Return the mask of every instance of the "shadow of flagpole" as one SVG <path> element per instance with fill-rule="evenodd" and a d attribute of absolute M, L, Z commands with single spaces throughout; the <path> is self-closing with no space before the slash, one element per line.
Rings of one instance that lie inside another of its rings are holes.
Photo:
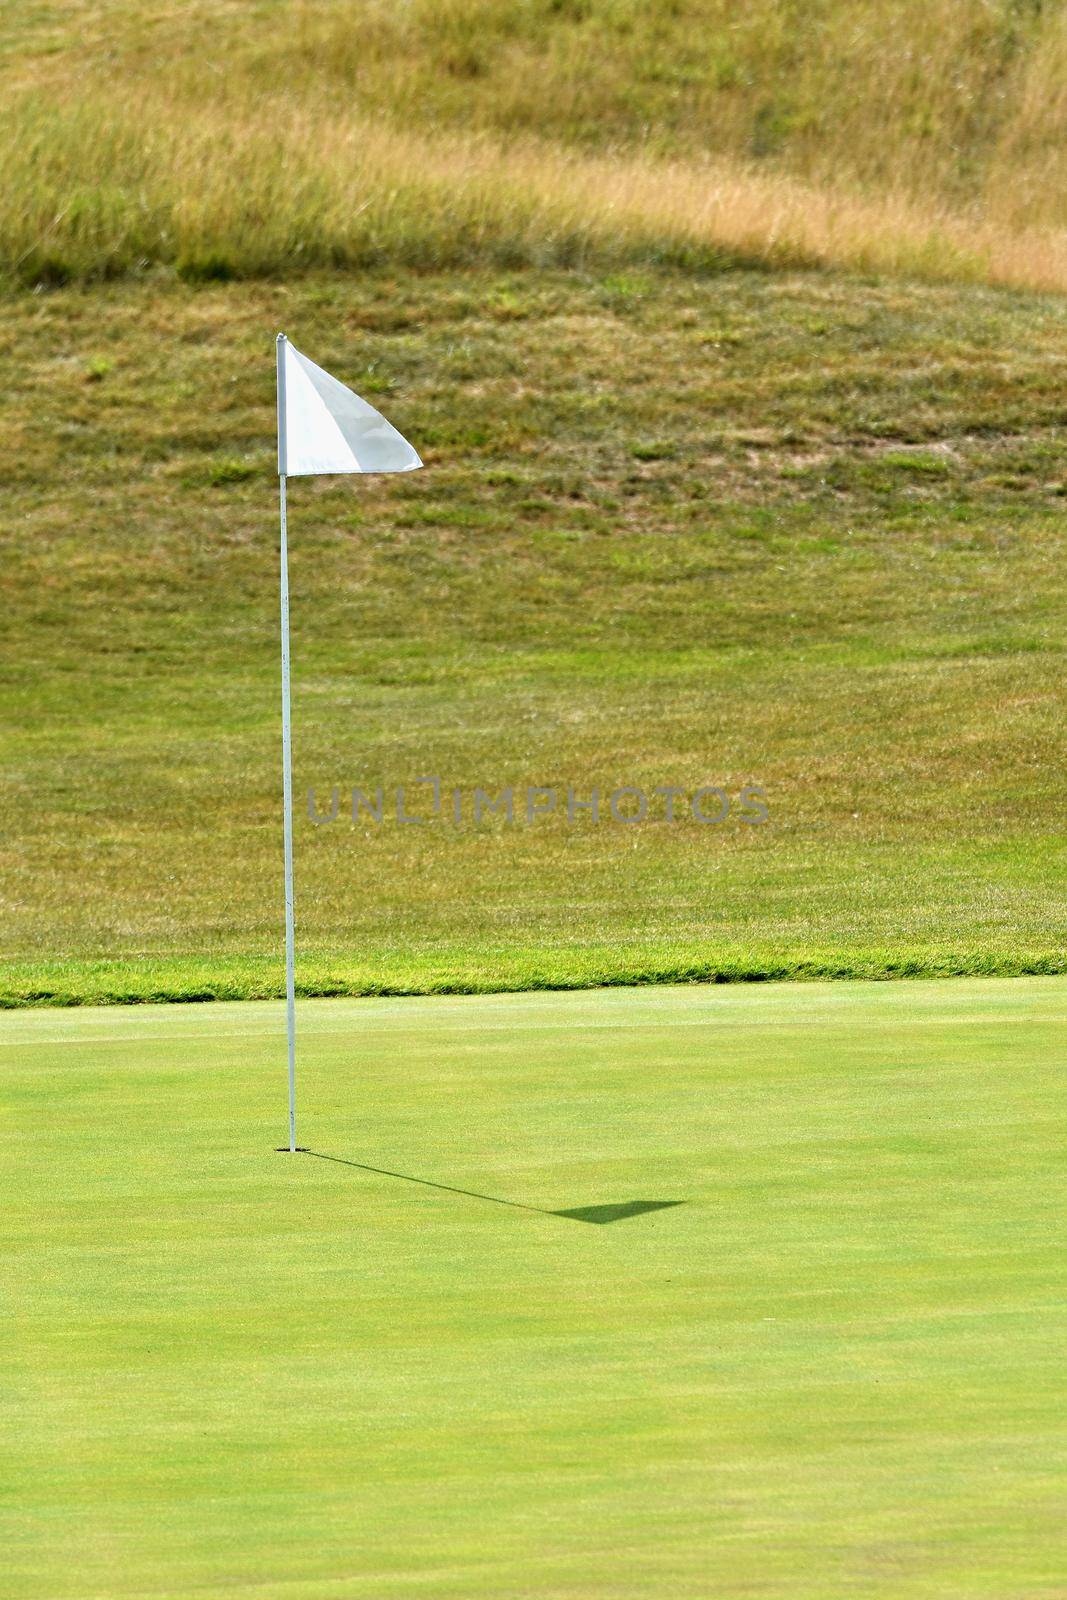
<path fill-rule="evenodd" d="M 357 1170 L 494 1204 L 543 1215 L 602 1225 L 653 1211 L 674 1207 L 685 1203 L 677 1200 L 633 1200 L 624 1202 L 559 1209 L 545 1208 L 476 1191 L 382 1168 L 298 1146 L 297 1151 L 317 1159 L 343 1165 Z M 284 1153 L 290 1153 L 288 1147 L 281 1147 Z"/>

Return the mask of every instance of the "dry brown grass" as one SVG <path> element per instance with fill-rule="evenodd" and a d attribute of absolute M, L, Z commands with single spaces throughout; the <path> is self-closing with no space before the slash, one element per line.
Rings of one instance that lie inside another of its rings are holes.
<path fill-rule="evenodd" d="M 391 260 L 419 265 L 658 260 L 710 267 L 728 258 L 771 264 L 816 264 L 1053 290 L 1067 286 L 1067 232 L 1064 227 L 1067 23 L 1006 4 L 825 5 L 798 21 L 779 0 L 758 0 L 740 19 L 717 0 L 681 0 L 658 17 L 627 5 L 520 7 L 508 0 L 352 8 L 321 0 L 276 9 L 267 20 L 244 0 L 208 10 L 198 3 L 157 8 L 83 0 L 71 10 L 40 8 L 8 25 L 0 76 L 8 100 L 1 127 L 0 268 L 23 282 L 107 276 L 162 262 L 193 276 L 241 276 Z"/>

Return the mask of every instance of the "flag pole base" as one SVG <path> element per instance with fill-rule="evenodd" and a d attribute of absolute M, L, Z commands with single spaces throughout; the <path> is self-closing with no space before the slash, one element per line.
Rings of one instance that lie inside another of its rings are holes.
<path fill-rule="evenodd" d="M 275 1147 L 275 1153 L 310 1153 L 309 1147 L 297 1147 L 293 1148 L 288 1145 L 281 1147 Z"/>

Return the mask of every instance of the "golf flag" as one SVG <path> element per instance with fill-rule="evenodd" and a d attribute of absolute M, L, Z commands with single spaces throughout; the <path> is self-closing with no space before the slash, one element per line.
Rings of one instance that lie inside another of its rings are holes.
<path fill-rule="evenodd" d="M 329 474 L 402 472 L 419 468 L 423 464 L 413 447 L 378 411 L 279 336 L 279 475 L 286 476 Z"/>
<path fill-rule="evenodd" d="M 277 402 L 280 538 L 280 572 L 285 969 L 289 1102 L 289 1153 L 296 1153 L 295 999 L 295 929 L 294 906 L 291 705 L 287 508 L 286 483 L 290 476 L 406 472 L 423 466 L 418 454 L 406 439 L 373 407 L 293 347 L 283 333 L 277 336 Z"/>

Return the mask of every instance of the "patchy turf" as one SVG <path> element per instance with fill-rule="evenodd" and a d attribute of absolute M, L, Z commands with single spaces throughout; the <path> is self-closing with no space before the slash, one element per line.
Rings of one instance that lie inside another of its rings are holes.
<path fill-rule="evenodd" d="M 277 327 L 387 410 L 423 451 L 428 470 L 401 480 L 300 482 L 291 495 L 300 979 L 311 993 L 427 991 L 702 978 L 1059 971 L 1064 967 L 1064 485 L 1060 449 L 1067 314 L 1061 301 L 1000 293 L 889 286 L 819 276 L 514 274 L 307 278 L 294 285 L 128 286 L 11 298 L 4 314 L 4 603 L 3 998 L 7 1003 L 276 994 L 280 854 L 272 335 Z M 653 795 L 645 823 L 566 822 L 564 796 L 624 786 L 763 786 L 770 820 L 705 825 Z M 477 786 L 557 789 L 553 816 L 471 821 Z M 345 820 L 351 786 L 385 790 L 383 822 Z M 339 821 L 315 827 L 303 807 L 310 786 L 324 808 L 338 785 Z M 398 823 L 392 797 L 401 784 L 424 826 Z M 430 817 L 425 774 L 442 779 L 442 814 Z"/>
<path fill-rule="evenodd" d="M 9 1314 L 1 1331 L 10 1452 L 0 1512 L 9 1600 L 127 1600 L 165 1593 L 174 1600 L 319 1600 L 326 1594 L 453 1600 L 702 1600 L 710 1593 L 776 1600 L 1052 1597 L 1062 1578 L 1064 1453 L 1064 980 L 820 985 L 304 1004 L 299 1014 L 301 1142 L 325 1159 L 274 1153 L 285 1137 L 284 1026 L 277 1004 L 9 1015 L 0 1036 L 6 1118 Z"/>

